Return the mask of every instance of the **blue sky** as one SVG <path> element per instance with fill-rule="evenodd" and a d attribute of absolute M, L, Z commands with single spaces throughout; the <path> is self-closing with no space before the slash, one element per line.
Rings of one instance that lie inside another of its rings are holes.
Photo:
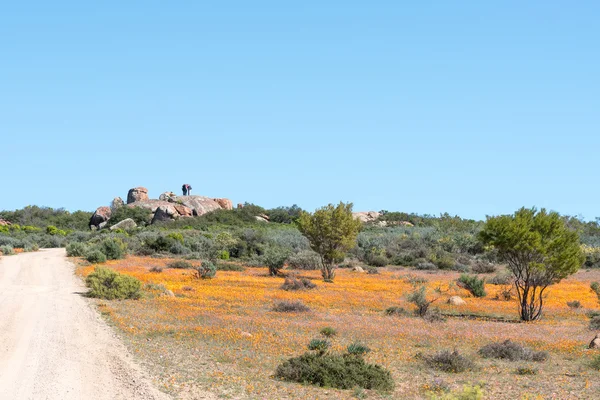
<path fill-rule="evenodd" d="M 356 210 L 393 210 L 434 214 L 446 212 L 472 218 L 511 212 L 522 206 L 544 207 L 590 219 L 599 216 L 598 151 L 600 144 L 600 54 L 598 50 L 600 3 L 593 1 L 513 1 L 491 2 L 469 1 L 301 1 L 233 1 L 209 2 L 117 1 L 86 2 L 60 1 L 48 2 L 5 2 L 0 9 L 0 154 L 2 165 L 0 209 L 13 209 L 32 204 L 90 211 L 137 186 L 147 186 L 152 197 L 190 182 L 195 194 L 231 198 L 234 203 L 249 201 L 267 207 L 297 204 L 309 210 L 339 200 L 354 202 Z"/>

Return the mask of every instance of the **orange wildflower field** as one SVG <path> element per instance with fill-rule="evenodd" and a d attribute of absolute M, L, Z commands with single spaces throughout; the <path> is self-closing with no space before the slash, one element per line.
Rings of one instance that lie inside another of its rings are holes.
<path fill-rule="evenodd" d="M 598 297 L 590 289 L 590 282 L 600 279 L 600 271 L 582 271 L 547 290 L 543 320 L 531 323 L 518 323 L 516 300 L 505 301 L 496 299 L 502 287 L 486 284 L 487 298 L 474 298 L 453 283 L 460 274 L 453 272 L 426 272 L 400 268 L 383 270 L 378 274 L 363 274 L 339 268 L 334 283 L 323 283 L 319 271 L 283 271 L 312 279 L 318 287 L 307 291 L 287 291 L 280 289 L 284 278 L 268 276 L 267 268 L 247 268 L 242 272 L 218 271 L 215 278 L 204 280 L 195 279 L 191 270 L 169 269 L 165 267 L 172 260 L 130 256 L 126 260 L 108 261 L 105 266 L 140 279 L 146 286 L 146 295 L 140 300 L 114 301 L 96 300 L 97 308 L 117 330 L 138 360 L 150 370 L 160 387 L 179 398 L 199 398 L 201 391 L 209 391 L 219 398 L 286 399 L 341 399 L 357 397 L 403 399 L 431 399 L 433 389 L 441 383 L 457 391 L 465 385 L 481 385 L 487 399 L 600 399 L 600 372 L 589 367 L 590 360 L 600 352 L 586 349 L 595 332 L 589 330 L 586 312 L 599 309 Z M 305 353 L 308 342 L 319 335 L 319 330 L 327 326 L 334 328 L 339 332 L 333 342 L 334 351 L 341 351 L 349 344 L 360 340 L 372 350 L 366 357 L 368 362 L 379 363 L 391 371 L 396 387 L 393 393 L 381 393 L 358 390 L 337 390 L 279 381 L 272 377 L 277 365 L 285 359 Z M 387 316 L 384 311 L 389 307 L 397 305 L 411 311 L 414 307 L 406 301 L 406 295 L 415 289 L 410 280 L 415 277 L 425 278 L 429 297 L 438 299 L 434 304 L 447 318 L 445 322 L 430 322 L 414 316 Z M 513 362 L 481 358 L 476 352 L 484 345 L 507 339 L 550 353 L 549 361 L 541 362 Z M 432 370 L 414 355 L 454 349 L 471 358 L 478 365 L 474 371 L 453 374 Z M 277 300 L 300 300 L 310 308 L 310 312 L 298 313 L 273 312 L 272 307 Z M 467 305 L 453 307 L 445 301 L 452 295 L 460 295 Z M 519 367 L 528 367 L 538 370 L 536 375 L 521 376 L 514 372 Z M 76 272 L 83 278 L 93 271 L 95 265 L 80 265 Z M 582 307 L 574 310 L 565 303 L 579 299 Z M 164 267 L 163 272 L 150 272 L 151 267 Z M 165 288 L 173 292 L 174 296 L 164 295 Z"/>

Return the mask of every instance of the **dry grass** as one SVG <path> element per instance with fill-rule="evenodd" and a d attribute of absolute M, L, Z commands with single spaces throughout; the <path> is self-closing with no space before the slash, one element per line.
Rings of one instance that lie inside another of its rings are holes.
<path fill-rule="evenodd" d="M 432 273 L 412 272 L 416 276 L 426 277 L 429 294 L 442 297 L 436 304 L 444 314 L 464 315 L 469 318 L 450 318 L 444 323 L 432 324 L 420 318 L 386 316 L 384 311 L 393 305 L 411 310 L 415 307 L 405 301 L 405 295 L 414 289 L 407 279 L 398 279 L 398 273 L 387 271 L 372 275 L 338 269 L 334 284 L 321 283 L 314 290 L 290 292 L 280 289 L 284 279 L 268 277 L 266 269 L 249 268 L 242 272 L 219 271 L 213 280 L 195 280 L 189 270 L 165 269 L 161 274 L 151 273 L 151 267 L 165 267 L 171 260 L 131 257 L 125 260 L 109 261 L 106 265 L 120 272 L 134 276 L 144 282 L 162 284 L 176 296 L 152 296 L 138 301 L 104 302 L 99 308 L 119 330 L 132 350 L 155 375 L 163 389 L 189 399 L 197 389 L 207 389 L 224 398 L 274 398 L 283 399 L 352 398 L 354 392 L 317 388 L 274 380 L 272 376 L 278 364 L 285 359 L 303 353 L 308 343 L 324 326 L 334 327 L 338 333 L 333 343 L 333 350 L 341 351 L 354 341 L 361 341 L 372 350 L 367 357 L 368 362 L 381 364 L 392 372 L 397 385 L 392 398 L 427 398 L 432 378 L 441 374 L 451 388 L 458 389 L 466 383 L 485 383 L 486 398 L 503 399 L 530 398 L 600 398 L 600 377 L 588 364 L 594 355 L 585 349 L 591 339 L 586 311 L 598 309 L 598 298 L 590 289 L 590 281 L 600 280 L 600 271 L 582 272 L 547 291 L 545 318 L 537 323 L 493 322 L 498 319 L 517 319 L 516 302 L 494 300 L 502 287 L 486 284 L 487 298 L 474 298 L 464 289 L 449 286 L 460 274 L 449 272 Z M 548 351 L 552 361 L 540 365 L 537 375 L 523 376 L 515 374 L 511 362 L 483 359 L 477 356 L 477 350 L 486 344 L 510 339 L 538 351 Z M 476 360 L 479 369 L 458 374 L 446 374 L 432 370 L 414 356 L 418 353 L 434 353 L 446 349 L 455 349 Z M 273 303 L 284 300 L 302 302 L 312 309 L 310 313 L 280 313 L 272 311 Z M 459 308 L 445 303 L 445 299 L 452 295 L 462 296 L 468 304 Z M 302 271 L 302 276 L 319 281 L 319 271 Z M 566 303 L 578 299 L 583 307 L 579 310 L 571 310 Z M 93 266 L 80 266 L 78 272 L 84 277 L 93 270 Z M 369 393 L 369 398 L 390 398 L 376 393 Z M 440 287 L 446 291 L 440 295 L 433 290 Z"/>

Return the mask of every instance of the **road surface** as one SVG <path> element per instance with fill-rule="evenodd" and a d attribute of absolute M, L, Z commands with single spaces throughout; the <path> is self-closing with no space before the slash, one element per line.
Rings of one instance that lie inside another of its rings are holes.
<path fill-rule="evenodd" d="M 13 256 L 5 256 L 0 259 L 0 400 L 53 400 L 88 399 L 165 400 L 170 398 L 153 387 L 140 367 L 135 364 L 124 346 L 81 294 L 85 289 L 82 283 L 73 273 L 74 266 L 65 258 L 65 249 L 50 249 Z"/>

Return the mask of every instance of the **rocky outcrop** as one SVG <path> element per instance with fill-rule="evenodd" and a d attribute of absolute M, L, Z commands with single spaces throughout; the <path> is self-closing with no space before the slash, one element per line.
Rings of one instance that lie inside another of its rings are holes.
<path fill-rule="evenodd" d="M 137 187 L 129 190 L 127 198 L 127 204 L 131 204 L 136 202 L 149 200 L 148 194 L 148 190 L 146 188 L 142 187 Z"/>
<path fill-rule="evenodd" d="M 113 212 L 117 209 L 125 205 L 125 204 L 122 198 L 120 197 L 116 197 L 112 200 L 110 208 Z"/>
<path fill-rule="evenodd" d="M 590 349 L 600 349 L 600 334 L 599 332 L 591 342 L 588 347 Z"/>
<path fill-rule="evenodd" d="M 94 213 L 90 219 L 89 225 L 91 229 L 95 228 L 96 229 L 100 229 L 104 227 L 111 216 L 112 212 L 109 207 L 104 206 L 98 208 Z"/>
<path fill-rule="evenodd" d="M 176 219 L 180 216 L 176 209 L 171 203 L 167 205 L 162 205 L 157 208 L 152 219 L 152 223 L 168 221 Z"/>
<path fill-rule="evenodd" d="M 381 213 L 373 211 L 368 211 L 370 212 L 356 212 L 352 213 L 352 214 L 354 218 L 359 220 L 364 223 L 372 222 L 378 219 L 381 215 Z"/>
<path fill-rule="evenodd" d="M 7 226 L 12 225 L 11 222 L 8 221 L 1 218 L 0 219 L 0 226 Z"/>
<path fill-rule="evenodd" d="M 171 199 L 176 197 L 176 194 L 173 192 L 164 192 L 159 196 L 159 200 L 166 201 L 171 201 Z"/>
<path fill-rule="evenodd" d="M 178 203 L 185 206 L 189 208 L 193 211 L 193 216 L 200 216 L 212 211 L 218 210 L 222 208 L 214 199 L 202 196 L 191 195 L 189 196 L 176 196 L 170 200 L 171 202 Z"/>
<path fill-rule="evenodd" d="M 122 229 L 123 230 L 128 230 L 136 228 L 137 226 L 136 222 L 132 219 L 131 218 L 127 218 L 110 227 L 110 230 Z"/>
<path fill-rule="evenodd" d="M 448 304 L 454 305 L 456 306 L 465 305 L 466 303 L 463 299 L 458 296 L 453 296 L 448 299 Z"/>
<path fill-rule="evenodd" d="M 231 200 L 230 199 L 222 198 L 214 198 L 216 199 L 212 199 L 219 204 L 221 208 L 227 210 L 231 210 L 233 209 L 233 205 Z"/>
<path fill-rule="evenodd" d="M 237 209 L 242 209 L 244 206 L 244 204 L 242 203 L 238 203 L 237 205 Z"/>

